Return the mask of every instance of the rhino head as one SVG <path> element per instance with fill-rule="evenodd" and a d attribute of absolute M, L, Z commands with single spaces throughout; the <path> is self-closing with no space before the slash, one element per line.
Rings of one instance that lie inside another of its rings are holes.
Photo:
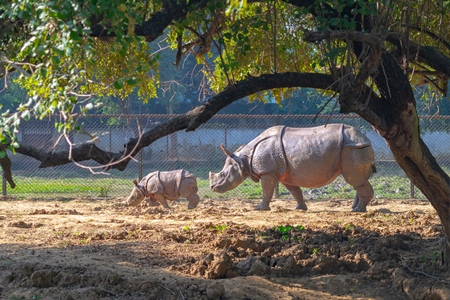
<path fill-rule="evenodd" d="M 130 195 L 127 199 L 125 203 L 129 206 L 136 206 L 145 199 L 145 197 L 143 189 L 138 183 L 135 179 L 134 181 L 133 179 L 134 187 Z"/>
<path fill-rule="evenodd" d="M 233 189 L 243 182 L 247 178 L 244 174 L 244 165 L 242 160 L 237 156 L 229 151 L 221 144 L 220 146 L 223 151 L 227 156 L 224 167 L 219 173 L 209 172 L 210 187 L 212 191 L 222 193 Z"/>

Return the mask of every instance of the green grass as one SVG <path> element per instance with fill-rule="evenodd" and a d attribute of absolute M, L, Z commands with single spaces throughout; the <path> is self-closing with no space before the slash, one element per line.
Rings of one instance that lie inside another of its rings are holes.
<path fill-rule="evenodd" d="M 104 178 L 97 178 L 93 176 L 89 178 L 55 178 L 33 177 L 15 176 L 14 178 L 17 185 L 15 189 L 7 188 L 7 194 L 10 196 L 25 197 L 107 197 L 111 198 L 128 196 L 133 187 L 130 179 L 115 176 Z M 410 198 L 410 183 L 409 179 L 403 176 L 381 176 L 376 174 L 370 180 L 375 192 L 375 198 L 380 198 L 401 199 Z M 252 199 L 261 199 L 262 195 L 261 183 L 256 183 L 248 179 L 232 191 L 221 194 L 212 192 L 209 187 L 209 180 L 198 178 L 199 196 L 203 199 L 207 198 L 216 199 L 227 199 L 231 198 Z M 350 199 L 355 196 L 355 192 L 352 187 L 345 182 L 341 176 L 327 186 L 315 189 L 302 189 L 306 199 L 315 199 L 319 200 L 323 199 L 338 198 Z M 287 198 L 292 199 L 292 197 L 281 183 L 279 186 L 277 198 Z M 425 198 L 418 189 L 415 189 L 416 198 Z"/>
<path fill-rule="evenodd" d="M 32 197 L 50 195 L 48 196 L 83 196 L 104 197 L 119 196 L 131 192 L 132 188 L 132 184 L 129 179 L 124 179 L 100 178 L 96 179 L 90 178 L 72 178 L 68 179 L 58 178 L 57 179 L 38 177 L 29 178 L 27 177 L 15 176 L 16 187 L 12 189 L 8 187 L 8 195 L 13 196 L 30 196 Z"/>

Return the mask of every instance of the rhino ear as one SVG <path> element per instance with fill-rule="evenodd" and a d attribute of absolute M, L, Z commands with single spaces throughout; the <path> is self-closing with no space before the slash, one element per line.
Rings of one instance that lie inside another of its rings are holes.
<path fill-rule="evenodd" d="M 137 180 L 133 180 L 134 185 L 137 186 L 138 184 Z"/>
<path fill-rule="evenodd" d="M 234 154 L 232 153 L 228 150 L 225 148 L 223 144 L 220 144 L 220 146 L 222 150 L 225 154 L 225 155 L 230 156 L 231 156 Z"/>

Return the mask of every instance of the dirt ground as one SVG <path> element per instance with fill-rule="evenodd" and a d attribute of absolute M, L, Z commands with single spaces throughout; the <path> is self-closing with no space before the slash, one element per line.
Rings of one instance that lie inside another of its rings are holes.
<path fill-rule="evenodd" d="M 0 299 L 244 299 L 384 299 L 450 299 L 450 276 L 442 266 L 443 236 L 437 214 L 427 201 L 409 200 L 374 200 L 368 208 L 368 213 L 351 213 L 351 200 L 307 201 L 308 212 L 294 211 L 294 200 L 274 200 L 271 204 L 272 211 L 253 211 L 259 200 L 203 200 L 196 209 L 187 211 L 187 201 L 171 202 L 171 210 L 143 205 L 136 208 L 123 207 L 120 203 L 125 199 L 104 200 L 100 199 L 33 199 L 27 200 L 1 199 L 0 207 Z"/>

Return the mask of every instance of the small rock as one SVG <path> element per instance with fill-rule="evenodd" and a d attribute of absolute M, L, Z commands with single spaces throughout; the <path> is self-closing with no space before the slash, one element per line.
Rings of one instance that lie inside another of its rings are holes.
<path fill-rule="evenodd" d="M 254 275 L 259 276 L 264 275 L 268 275 L 272 272 L 271 271 L 270 267 L 261 261 L 255 261 L 252 265 L 247 275 L 249 276 Z"/>
<path fill-rule="evenodd" d="M 208 286 L 206 291 L 207 297 L 207 299 L 214 300 L 222 299 L 224 297 L 225 293 L 225 289 L 222 283 L 218 282 L 213 282 L 212 284 Z"/>

